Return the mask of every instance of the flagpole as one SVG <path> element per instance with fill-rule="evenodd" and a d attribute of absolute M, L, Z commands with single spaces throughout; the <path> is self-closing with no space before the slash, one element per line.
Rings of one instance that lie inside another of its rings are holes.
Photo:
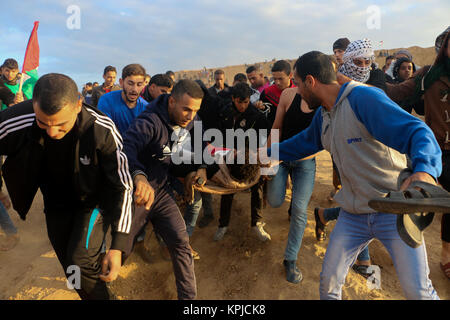
<path fill-rule="evenodd" d="M 22 65 L 22 69 L 19 87 L 17 93 L 21 92 L 24 80 L 25 67 L 25 63 L 27 59 L 27 57 L 29 53 L 29 49 L 31 40 L 34 33 L 37 32 L 38 24 L 39 26 L 39 21 L 35 21 L 34 24 L 34 26 L 29 39 L 26 50 L 24 58 L 24 61 Z"/>

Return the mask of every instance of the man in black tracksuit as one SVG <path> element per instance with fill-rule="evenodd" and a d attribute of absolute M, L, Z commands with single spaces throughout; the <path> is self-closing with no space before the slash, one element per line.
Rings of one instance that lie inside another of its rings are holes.
<path fill-rule="evenodd" d="M 24 221 L 39 187 L 43 195 L 48 237 L 69 280 L 74 280 L 73 285 L 82 299 L 109 299 L 114 298 L 106 283 L 113 280 L 117 277 L 121 264 L 121 255 L 125 250 L 132 219 L 132 181 L 128 170 L 127 157 L 122 151 L 122 140 L 112 121 L 98 110 L 83 104 L 75 83 L 71 78 L 61 74 L 46 74 L 38 80 L 34 89 L 33 98 L 0 112 L 0 154 L 7 156 L 2 172 L 14 208 Z M 102 253 L 102 245 L 109 225 L 112 230 L 112 241 L 110 249 L 106 254 Z M 77 289 L 77 280 L 70 277 L 76 273 L 68 266 L 78 266 L 81 273 L 80 285 Z"/>
<path fill-rule="evenodd" d="M 250 103 L 251 89 L 246 83 L 236 83 L 231 90 L 231 102 L 220 110 L 218 114 L 218 125 L 224 137 L 226 137 L 226 131 L 230 129 L 235 130 L 241 129 L 245 132 L 250 129 L 256 130 L 257 138 L 256 145 L 260 147 L 259 134 L 259 130 L 270 130 L 270 124 L 263 114 L 254 106 Z M 261 216 L 263 204 L 263 191 L 264 181 L 262 177 L 258 183 L 251 187 L 251 224 L 252 230 L 261 241 L 270 240 L 270 235 L 263 229 L 264 223 L 261 222 L 262 216 Z M 230 221 L 231 209 L 234 194 L 222 195 L 221 201 L 219 226 L 214 238 L 215 241 L 221 240 L 227 230 Z M 234 142 L 235 148 L 240 147 Z"/>
<path fill-rule="evenodd" d="M 145 207 L 138 207 L 133 218 L 127 252 L 131 252 L 136 237 L 150 219 L 157 233 L 162 237 L 170 252 L 175 276 L 178 295 L 178 299 L 194 299 L 196 295 L 196 283 L 194 271 L 194 264 L 185 223 L 175 200 L 174 189 L 179 193 L 184 192 L 177 187 L 179 183 L 176 176 L 183 177 L 192 172 L 196 172 L 185 185 L 189 185 L 200 177 L 203 178 L 203 185 L 212 174 L 206 171 L 206 166 L 199 164 L 186 163 L 174 166 L 172 159 L 174 150 L 183 144 L 189 131 L 193 132 L 194 120 L 199 120 L 196 115 L 203 97 L 203 92 L 198 84 L 190 80 L 180 80 L 173 88 L 171 95 L 163 94 L 150 104 L 145 111 L 140 114 L 124 135 L 124 150 L 129 160 L 130 168 L 136 188 L 136 204 Z M 191 144 L 196 138 L 191 136 Z M 177 140 L 173 140 L 176 134 Z"/>

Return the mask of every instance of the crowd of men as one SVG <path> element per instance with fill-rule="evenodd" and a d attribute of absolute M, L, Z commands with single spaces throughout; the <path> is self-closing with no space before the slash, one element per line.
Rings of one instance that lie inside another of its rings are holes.
<path fill-rule="evenodd" d="M 375 54 L 370 39 L 354 40 L 340 38 L 334 42 L 332 57 L 314 50 L 301 55 L 293 65 L 284 60 L 275 61 L 271 68 L 271 83 L 258 66 L 249 66 L 244 73 L 235 74 L 232 85 L 225 84 L 225 72 L 219 69 L 214 72 L 215 83 L 208 89 L 203 82 L 184 79 L 176 80 L 173 71 L 149 76 L 141 64 L 128 64 L 122 69 L 118 85 L 116 67 L 104 67 L 102 84 L 85 83 L 81 96 L 74 81 L 67 75 L 52 73 L 25 81 L 20 92 L 17 87 L 21 76 L 17 61 L 7 58 L 1 67 L 0 96 L 3 110 L 0 114 L 0 155 L 7 157 L 1 171 L 9 195 L 0 191 L 0 226 L 6 235 L 0 249 L 6 251 L 15 247 L 19 241 L 18 232 L 6 210 L 12 206 L 24 221 L 38 188 L 42 191 L 48 236 L 64 272 L 71 265 L 80 266 L 82 287 L 76 289 L 82 299 L 113 299 L 115 295 L 106 284 L 117 278 L 121 266 L 135 249 L 148 262 L 149 250 L 144 237 L 149 220 L 161 246 L 171 260 L 179 299 L 195 299 L 197 290 L 194 262 L 200 255 L 189 244 L 202 208 L 203 213 L 198 222 L 200 229 L 215 221 L 211 193 L 200 191 L 209 180 L 233 190 L 239 184 L 219 159 L 236 160 L 241 151 L 248 152 L 252 142 L 249 134 L 242 150 L 235 144 L 236 136 L 228 137 L 227 132 L 257 132 L 254 153 L 258 155 L 258 165 L 265 162 L 267 153 L 272 171 L 254 173 L 255 180 L 250 186 L 250 225 L 253 235 L 263 243 L 272 239 L 262 215 L 266 202 L 275 209 L 284 203 L 287 188 L 293 189 L 289 209 L 289 230 L 283 262 L 287 281 L 297 284 L 302 281 L 301 261 L 297 261 L 307 220 L 307 207 L 313 191 L 316 168 L 315 156 L 321 149 L 330 152 L 333 162 L 333 189 L 328 196 L 340 205 L 334 208 L 314 208 L 316 241 L 326 240 L 328 221 L 338 219 L 329 241 L 320 276 L 319 290 L 321 299 L 340 299 L 343 285 L 350 267 L 366 279 L 371 275 L 368 245 L 374 239 L 380 240 L 390 253 L 406 299 L 440 299 L 430 280 L 427 255 L 424 242 L 419 238 L 413 246 L 399 233 L 397 215 L 375 211 L 367 204 L 370 200 L 397 190 L 409 190 L 418 181 L 449 188 L 449 140 L 450 27 L 436 38 L 436 59 L 432 66 L 417 66 L 408 50 L 400 50 L 393 56 L 386 57 L 386 64 L 381 69 L 375 62 Z M 225 241 L 231 218 L 234 192 L 220 195 L 220 208 L 214 241 Z M 442 214 L 442 251 L 440 265 L 445 276 L 450 279 L 450 213 Z M 204 137 L 207 130 L 215 130 L 226 138 L 222 141 Z M 198 149 L 215 159 L 211 164 L 205 156 L 195 162 Z M 111 228 L 112 242 L 105 247 L 106 232 Z M 409 174 L 403 181 L 399 178 L 407 167 Z M 412 111 L 425 117 L 425 122 L 413 115 Z M 215 155 L 215 150 L 221 150 L 225 156 Z M 175 156 L 189 161 L 177 162 Z M 184 206 L 180 206 L 180 196 L 184 198 Z"/>

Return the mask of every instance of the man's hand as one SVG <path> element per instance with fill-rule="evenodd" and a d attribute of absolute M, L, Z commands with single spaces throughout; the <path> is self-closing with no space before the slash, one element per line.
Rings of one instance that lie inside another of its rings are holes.
<path fill-rule="evenodd" d="M 122 254 L 120 250 L 111 249 L 113 250 L 109 250 L 103 259 L 102 264 L 102 272 L 99 276 L 100 279 L 105 282 L 109 282 L 114 281 L 117 277 L 120 271 Z"/>
<path fill-rule="evenodd" d="M 435 185 L 436 185 L 436 181 L 435 180 L 432 176 L 425 172 L 415 172 L 415 173 L 408 177 L 403 183 L 400 189 L 400 191 L 402 191 L 406 190 L 409 186 L 411 182 L 416 181 L 421 181 Z"/>
<path fill-rule="evenodd" d="M 14 100 L 14 104 L 17 104 L 24 101 L 23 95 L 22 91 L 18 91 L 15 96 Z"/>
<path fill-rule="evenodd" d="M 260 101 L 255 102 L 254 105 L 255 107 L 261 110 L 264 110 L 265 108 L 265 107 L 262 101 L 258 100 Z"/>
<path fill-rule="evenodd" d="M 207 175 L 206 168 L 202 168 L 198 169 L 194 177 L 194 181 L 193 181 L 196 185 L 201 186 L 202 186 L 206 183 L 207 179 Z M 198 179 L 201 178 L 200 180 Z"/>
<path fill-rule="evenodd" d="M 146 210 L 150 210 L 150 208 L 154 200 L 155 195 L 154 194 L 154 190 L 144 175 L 139 174 L 135 176 L 134 180 L 134 184 L 136 187 L 135 193 L 134 194 L 135 198 L 135 202 L 137 206 L 142 206 L 144 205 Z"/>
<path fill-rule="evenodd" d="M 7 210 L 8 209 L 11 207 L 11 203 L 10 199 L 8 195 L 0 191 L 0 201 L 4 206 Z"/>

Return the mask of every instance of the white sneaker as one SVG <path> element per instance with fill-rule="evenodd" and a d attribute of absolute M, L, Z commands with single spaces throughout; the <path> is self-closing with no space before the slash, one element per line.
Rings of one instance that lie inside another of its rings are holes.
<path fill-rule="evenodd" d="M 252 229 L 253 233 L 256 235 L 259 240 L 264 241 L 271 240 L 271 236 L 265 231 L 263 227 L 264 227 L 265 223 L 261 222 L 257 222 L 256 226 L 253 226 Z"/>
<path fill-rule="evenodd" d="M 222 240 L 222 239 L 227 231 L 227 228 L 229 227 L 224 226 L 226 227 L 219 227 L 216 232 L 213 239 L 215 240 L 213 241 L 218 241 Z"/>

